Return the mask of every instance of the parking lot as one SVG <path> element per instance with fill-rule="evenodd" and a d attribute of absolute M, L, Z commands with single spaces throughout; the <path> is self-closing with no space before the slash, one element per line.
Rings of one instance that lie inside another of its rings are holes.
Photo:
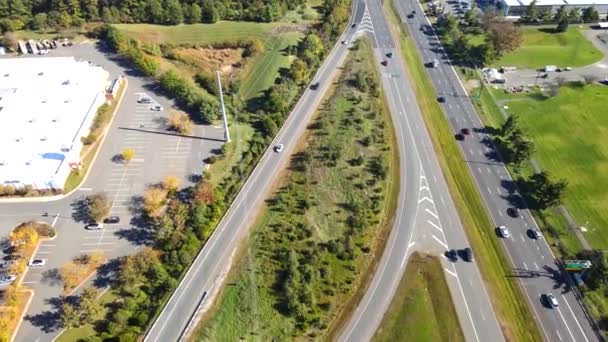
<path fill-rule="evenodd" d="M 59 278 L 59 268 L 70 260 L 85 253 L 101 252 L 109 259 L 135 252 L 149 242 L 150 231 L 141 217 L 141 205 L 143 193 L 147 186 L 161 182 L 166 175 L 180 177 L 182 186 L 188 186 L 195 175 L 200 175 L 203 168 L 203 160 L 222 145 L 223 127 L 196 125 L 191 136 L 179 136 L 168 130 L 166 124 L 168 116 L 175 104 L 161 93 L 159 87 L 153 81 L 120 62 L 112 54 L 100 52 L 94 43 L 85 43 L 53 50 L 45 57 L 62 56 L 71 56 L 100 65 L 110 73 L 111 80 L 124 75 L 128 81 L 128 87 L 102 147 L 83 185 L 73 195 L 57 201 L 34 203 L 0 203 L 0 237 L 6 237 L 13 226 L 25 221 L 36 220 L 53 223 L 58 233 L 56 239 L 42 242 L 34 257 L 47 259 L 45 266 L 28 269 L 22 285 L 35 290 L 35 295 L 17 337 L 17 341 L 51 341 L 59 331 L 58 299 L 62 291 L 62 284 Z M 87 222 L 85 205 L 81 202 L 89 195 L 103 190 L 112 201 L 111 215 L 120 216 L 120 223 L 106 225 L 102 230 L 85 230 L 84 226 Z M 128 164 L 115 157 L 128 148 L 135 150 L 134 157 Z M 152 100 L 151 104 L 138 103 L 138 99 L 144 95 Z M 162 105 L 162 111 L 152 110 L 154 105 Z M 45 58 L 39 56 L 28 58 Z"/>

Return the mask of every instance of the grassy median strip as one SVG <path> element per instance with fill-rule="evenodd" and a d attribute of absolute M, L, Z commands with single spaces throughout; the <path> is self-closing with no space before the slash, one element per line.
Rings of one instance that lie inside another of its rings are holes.
<path fill-rule="evenodd" d="M 449 291 L 444 272 L 439 259 L 434 256 L 420 254 L 416 252 L 411 256 L 396 293 L 388 310 L 385 314 L 382 322 L 373 340 L 377 342 L 406 341 L 446 341 L 457 342 L 465 340 L 451 296 L 447 295 Z"/>
<path fill-rule="evenodd" d="M 422 111 L 446 180 L 468 237 L 476 256 L 476 261 L 480 269 L 506 340 L 516 341 L 542 341 L 541 336 L 525 296 L 515 278 L 511 277 L 512 269 L 494 232 L 494 227 L 467 166 L 454 140 L 454 134 L 441 108 L 435 100 L 436 96 L 435 90 L 427 74 L 414 43 L 398 23 L 392 1 L 388 7 L 391 20 L 394 26 L 399 26 L 401 50 L 406 62 L 419 105 Z"/>
<path fill-rule="evenodd" d="M 239 257 L 218 302 L 193 335 L 195 340 L 232 341 L 243 339 L 277 340 L 318 339 L 325 340 L 340 323 L 344 314 L 351 314 L 351 305 L 374 268 L 376 250 L 383 249 L 386 234 L 393 218 L 398 186 L 398 173 L 393 172 L 398 166 L 394 147 L 394 132 L 380 89 L 380 81 L 371 57 L 371 47 L 367 41 L 362 41 L 355 46 L 337 83 L 321 106 L 317 115 L 298 144 L 289 168 L 278 180 L 277 189 L 266 202 L 267 206 L 261 210 L 243 254 Z"/>

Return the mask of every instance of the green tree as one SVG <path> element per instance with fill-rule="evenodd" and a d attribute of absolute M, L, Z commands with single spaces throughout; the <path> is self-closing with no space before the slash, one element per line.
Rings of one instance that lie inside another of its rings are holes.
<path fill-rule="evenodd" d="M 319 37 L 319 36 L 313 33 L 309 33 L 305 38 L 300 46 L 299 57 L 306 61 L 309 66 L 316 65 L 319 61 L 319 59 L 324 50 L 323 43 Z"/>
<path fill-rule="evenodd" d="M 178 0 L 166 0 L 164 7 L 165 7 L 165 11 L 164 22 L 170 25 L 176 25 L 182 23 L 184 19 L 182 6 Z"/>
<path fill-rule="evenodd" d="M 491 22 L 488 34 L 488 41 L 492 43 L 496 53 L 499 57 L 505 53 L 513 51 L 519 47 L 523 41 L 523 34 L 520 28 L 514 25 L 511 21 L 503 20 L 496 20 Z"/>
<path fill-rule="evenodd" d="M 32 29 L 37 30 L 43 31 L 44 33 L 48 27 L 47 18 L 47 14 L 45 13 L 39 13 L 35 15 L 33 21 L 32 19 L 31 25 Z"/>
<path fill-rule="evenodd" d="M 530 2 L 530 3 L 527 7 L 525 13 L 523 17 L 526 22 L 533 22 L 537 20 L 538 18 L 538 10 L 536 5 L 538 0 L 534 0 Z"/>
<path fill-rule="evenodd" d="M 511 134 L 514 130 L 519 128 L 519 116 L 515 114 L 511 114 L 503 124 L 501 128 L 501 135 L 504 137 L 511 135 Z"/>
<path fill-rule="evenodd" d="M 580 9 L 575 7 L 576 8 L 571 8 L 568 14 L 569 21 L 575 23 L 580 22 L 581 20 L 581 16 Z"/>
<path fill-rule="evenodd" d="M 586 23 L 595 22 L 599 21 L 599 14 L 597 10 L 592 6 L 585 8 L 582 13 L 582 21 Z"/>
<path fill-rule="evenodd" d="M 533 141 L 523 136 L 523 134 L 518 134 L 513 136 L 510 142 L 510 162 L 519 167 L 525 161 L 530 159 L 535 150 L 535 147 Z"/>
<path fill-rule="evenodd" d="M 147 21 L 151 23 L 163 23 L 164 12 L 163 7 L 160 0 L 147 0 L 145 8 L 145 12 L 147 17 Z"/>
<path fill-rule="evenodd" d="M 568 29 L 569 25 L 569 21 L 568 17 L 567 17 L 560 19 L 557 24 L 556 29 L 557 32 L 566 32 Z"/>
<path fill-rule="evenodd" d="M 90 324 L 94 322 L 99 316 L 102 310 L 102 306 L 97 299 L 98 295 L 98 291 L 93 287 L 89 286 L 84 288 L 79 298 L 78 305 L 78 310 L 80 314 L 80 321 L 84 323 Z"/>
<path fill-rule="evenodd" d="M 61 308 L 61 326 L 67 329 L 77 327 L 81 324 L 79 318 L 79 313 L 77 307 L 72 304 L 68 302 L 63 302 Z"/>
<path fill-rule="evenodd" d="M 193 24 L 194 23 L 200 23 L 202 19 L 202 10 L 199 4 L 194 2 L 191 6 L 190 11 L 189 23 Z"/>
<path fill-rule="evenodd" d="M 559 7 L 555 14 L 553 18 L 554 21 L 559 23 L 560 21 L 564 19 L 568 19 L 568 13 L 565 5 L 563 5 Z"/>
<path fill-rule="evenodd" d="M 201 8 L 201 17 L 202 22 L 207 23 L 214 23 L 218 21 L 219 19 L 219 14 L 217 9 L 215 6 L 214 1 L 210 0 L 203 0 Z"/>
<path fill-rule="evenodd" d="M 296 58 L 292 63 L 292 64 L 290 68 L 290 74 L 292 79 L 295 83 L 300 84 L 306 81 L 307 81 L 309 74 L 309 69 L 307 65 L 302 59 L 298 58 Z"/>
<path fill-rule="evenodd" d="M 531 176 L 528 186 L 529 194 L 539 209 L 545 209 L 557 205 L 561 203 L 566 192 L 567 182 L 564 178 L 556 181 L 551 180 L 546 171 L 542 171 Z"/>

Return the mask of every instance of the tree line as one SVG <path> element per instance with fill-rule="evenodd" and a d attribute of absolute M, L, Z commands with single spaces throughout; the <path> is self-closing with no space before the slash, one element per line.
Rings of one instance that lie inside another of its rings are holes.
<path fill-rule="evenodd" d="M 184 23 L 213 23 L 219 20 L 239 20 L 263 22 L 275 21 L 283 17 L 288 10 L 292 10 L 303 4 L 303 0 L 225 0 L 219 1 L 205 0 L 30 0 L 0 0 L 0 32 L 19 30 L 25 28 L 40 30 L 67 28 L 73 26 L 80 26 L 88 22 L 123 23 L 148 23 L 168 25 L 174 25 Z"/>
<path fill-rule="evenodd" d="M 600 18 L 598 11 L 593 6 L 582 8 L 573 7 L 568 10 L 564 4 L 553 13 L 552 9 L 547 7 L 537 7 L 537 0 L 533 0 L 527 7 L 523 15 L 520 17 L 519 22 L 529 24 L 546 24 L 553 23 L 557 24 L 556 31 L 565 33 L 570 23 L 589 23 L 598 22 Z"/>

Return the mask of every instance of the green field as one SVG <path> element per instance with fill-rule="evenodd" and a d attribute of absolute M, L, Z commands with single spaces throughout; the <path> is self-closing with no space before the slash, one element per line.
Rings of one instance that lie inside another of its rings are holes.
<path fill-rule="evenodd" d="M 596 49 L 591 42 L 582 35 L 578 28 L 570 27 L 569 30 L 563 33 L 550 33 L 551 29 L 532 27 L 527 27 L 523 29 L 524 37 L 522 46 L 515 51 L 505 55 L 493 64 L 498 67 L 503 66 L 515 66 L 521 68 L 531 68 L 536 69 L 548 65 L 556 65 L 560 67 L 574 67 L 585 66 L 599 61 L 604 57 L 601 52 Z"/>
<path fill-rule="evenodd" d="M 569 182 L 565 203 L 579 225 L 588 226 L 587 239 L 594 248 L 604 250 L 608 248 L 608 218 L 605 214 L 608 210 L 608 136 L 608 118 L 605 114 L 605 106 L 608 99 L 608 87 L 596 84 L 584 86 L 572 85 L 562 87 L 556 97 L 551 98 L 535 95 L 504 102 L 508 104 L 510 113 L 518 113 L 522 126 L 533 139 L 538 149 L 534 156 L 541 166 L 556 178 L 566 178 Z"/>
<path fill-rule="evenodd" d="M 169 42 L 177 45 L 182 44 L 211 44 L 230 41 L 244 40 L 256 37 L 264 41 L 273 28 L 280 26 L 280 23 L 266 23 L 222 21 L 212 24 L 198 24 L 170 26 L 147 24 L 115 24 L 116 27 L 143 41 L 150 41 L 158 43 Z"/>
<path fill-rule="evenodd" d="M 427 127 L 430 132 L 437 155 L 461 220 L 465 228 L 468 239 L 476 256 L 476 261 L 489 292 L 493 307 L 506 339 L 514 341 L 541 341 L 542 338 L 517 279 L 510 277 L 512 268 L 507 259 L 499 240 L 495 238 L 494 228 L 474 181 L 459 149 L 454 140 L 453 132 L 441 108 L 436 101 L 435 90 L 430 80 L 412 39 L 407 36 L 407 32 L 401 31 L 400 39 L 401 51 L 405 60 Z M 399 25 L 393 6 L 388 5 L 388 12 L 395 28 Z"/>
<path fill-rule="evenodd" d="M 385 314 L 382 322 L 373 340 L 377 342 L 408 341 L 447 341 L 454 342 L 465 341 L 440 261 L 435 257 L 420 254 L 416 252 L 410 258 L 400 284 L 388 310 Z"/>
<path fill-rule="evenodd" d="M 275 81 L 281 68 L 287 68 L 291 65 L 292 58 L 286 54 L 284 50 L 289 46 L 297 44 L 299 39 L 304 35 L 299 32 L 290 32 L 281 34 L 268 39 L 265 45 L 265 51 L 263 55 L 253 61 L 246 73 L 239 75 L 242 82 L 241 87 L 239 91 L 242 97 L 247 100 L 260 95 L 262 91 L 268 89 Z"/>
<path fill-rule="evenodd" d="M 380 92 L 376 98 L 371 89 L 379 82 L 371 57 L 371 46 L 365 41 L 358 44 L 359 48 L 350 55 L 339 82 L 322 106 L 316 119 L 298 145 L 302 148 L 293 155 L 290 169 L 278 181 L 277 188 L 256 221 L 252 235 L 237 261 L 217 304 L 203 321 L 193 339 L 218 341 L 257 340 L 329 339 L 333 329 L 351 311 L 347 309 L 357 299 L 359 286 L 375 261 L 374 254 L 382 245 L 394 214 L 398 174 L 393 128 Z M 357 74 L 367 75 L 368 92 L 356 87 L 353 78 Z"/>

